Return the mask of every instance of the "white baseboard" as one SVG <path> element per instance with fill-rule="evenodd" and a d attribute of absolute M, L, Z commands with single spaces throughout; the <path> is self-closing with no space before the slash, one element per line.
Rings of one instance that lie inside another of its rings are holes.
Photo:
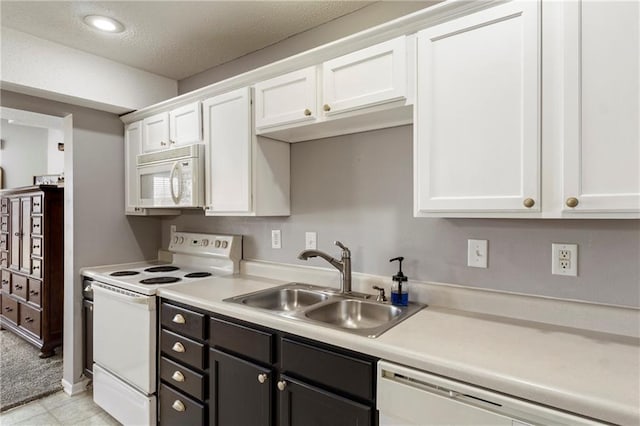
<path fill-rule="evenodd" d="M 87 377 L 82 377 L 80 382 L 72 383 L 69 382 L 64 379 L 61 380 L 64 392 L 70 396 L 74 396 L 82 393 L 87 391 L 87 386 L 90 381 Z"/>
<path fill-rule="evenodd" d="M 425 282 L 410 280 L 409 296 L 411 301 L 456 310 L 499 316 L 587 330 L 640 338 L 640 309 L 631 307 L 619 306 L 491 290 L 444 283 Z M 293 282 L 302 282 L 315 285 L 339 287 L 339 273 L 335 269 L 285 264 L 253 260 L 242 260 L 240 273 Z M 372 285 L 382 286 L 388 290 L 391 284 L 390 277 L 358 273 L 352 273 L 352 291 L 373 294 Z"/>

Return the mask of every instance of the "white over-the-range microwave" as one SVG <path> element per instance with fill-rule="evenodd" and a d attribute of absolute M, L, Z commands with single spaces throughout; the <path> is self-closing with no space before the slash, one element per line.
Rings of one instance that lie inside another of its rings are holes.
<path fill-rule="evenodd" d="M 137 156 L 137 180 L 139 199 L 141 207 L 149 208 L 158 207 L 202 207 L 204 203 L 204 144 L 193 144 L 156 152 L 141 154 Z"/>

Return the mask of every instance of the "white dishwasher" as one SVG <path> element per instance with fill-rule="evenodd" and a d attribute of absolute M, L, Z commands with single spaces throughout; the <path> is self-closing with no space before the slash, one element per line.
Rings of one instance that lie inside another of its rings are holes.
<path fill-rule="evenodd" d="M 495 426 L 562 425 L 604 425 L 593 420 L 559 411 L 495 392 L 469 385 L 425 372 L 390 363 L 386 361 L 379 361 L 377 371 L 377 406 L 380 415 L 379 426 L 401 426 L 416 425 L 423 426 L 442 425 L 471 426 L 488 425 Z"/>

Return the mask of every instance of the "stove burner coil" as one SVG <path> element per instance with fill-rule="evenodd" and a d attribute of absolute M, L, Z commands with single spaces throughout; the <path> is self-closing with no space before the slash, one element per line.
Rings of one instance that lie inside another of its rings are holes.
<path fill-rule="evenodd" d="M 142 284 L 168 284 L 177 282 L 182 280 L 180 278 L 176 277 L 160 276 L 162 277 L 157 277 L 144 279 L 139 282 Z"/>
<path fill-rule="evenodd" d="M 139 272 L 135 271 L 130 271 L 126 270 L 124 271 L 117 271 L 110 274 L 110 276 L 118 277 L 123 276 L 130 276 L 139 274 Z"/>
<path fill-rule="evenodd" d="M 180 267 L 167 265 L 168 266 L 157 266 L 148 268 L 143 271 L 147 272 L 170 272 L 175 271 L 181 269 L 179 268 Z"/>
<path fill-rule="evenodd" d="M 185 278 L 199 278 L 208 277 L 212 275 L 211 273 L 207 272 L 193 272 L 185 275 Z"/>

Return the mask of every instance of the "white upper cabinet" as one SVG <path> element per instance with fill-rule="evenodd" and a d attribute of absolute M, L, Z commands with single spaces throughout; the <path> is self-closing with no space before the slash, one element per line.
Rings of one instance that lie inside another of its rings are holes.
<path fill-rule="evenodd" d="M 407 68 L 406 37 L 400 37 L 340 57 L 323 63 L 322 68 L 322 82 L 323 112 L 328 116 L 369 106 L 405 99 L 407 95 Z"/>
<path fill-rule="evenodd" d="M 138 186 L 136 182 L 137 155 L 141 154 L 142 130 L 142 124 L 139 120 L 125 126 L 125 191 L 125 213 L 129 215 L 136 215 L 143 214 L 143 209 L 139 207 Z"/>
<path fill-rule="evenodd" d="M 540 59 L 539 4 L 533 0 L 503 4 L 426 29 L 418 33 L 417 98 L 414 127 L 414 183 L 416 215 L 453 212 L 534 212 L 540 210 Z"/>
<path fill-rule="evenodd" d="M 248 216 L 273 216 L 290 214 L 289 188 L 289 144 L 273 140 L 256 138 L 253 128 L 251 94 L 251 88 L 244 88 L 208 99 L 203 102 L 204 119 L 204 137 L 207 148 L 206 161 L 206 215 L 218 216 L 241 215 Z"/>
<path fill-rule="evenodd" d="M 315 120 L 317 116 L 316 75 L 316 66 L 293 72 L 255 84 L 256 98 L 256 115 L 255 126 L 259 129 L 288 124 Z"/>
<path fill-rule="evenodd" d="M 142 123 L 142 136 L 143 140 L 142 149 L 144 153 L 156 151 L 171 148 L 181 145 L 197 143 L 201 142 L 202 138 L 201 102 L 195 102 L 190 104 L 182 106 L 168 112 L 164 112 L 145 118 Z"/>
<path fill-rule="evenodd" d="M 565 102 L 563 213 L 578 215 L 603 212 L 640 213 L 640 75 L 639 57 L 640 47 L 640 4 L 636 1 L 583 1 L 564 3 L 565 35 L 565 76 L 564 80 Z"/>

